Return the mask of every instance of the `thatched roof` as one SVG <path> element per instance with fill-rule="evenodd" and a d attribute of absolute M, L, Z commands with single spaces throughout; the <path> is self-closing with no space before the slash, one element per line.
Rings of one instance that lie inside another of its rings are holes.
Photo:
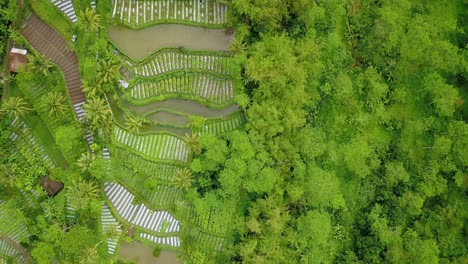
<path fill-rule="evenodd" d="M 52 197 L 59 193 L 63 188 L 64 186 L 64 184 L 60 182 L 52 180 L 48 175 L 41 180 L 41 184 L 45 191 L 48 193 L 49 197 Z"/>

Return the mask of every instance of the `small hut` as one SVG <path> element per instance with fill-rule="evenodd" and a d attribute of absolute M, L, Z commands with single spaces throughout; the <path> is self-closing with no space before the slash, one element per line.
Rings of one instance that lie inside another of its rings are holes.
<path fill-rule="evenodd" d="M 13 47 L 10 52 L 8 56 L 9 71 L 12 72 L 18 72 L 20 66 L 27 63 L 27 50 Z"/>
<path fill-rule="evenodd" d="M 49 197 L 53 197 L 57 194 L 63 189 L 64 185 L 63 183 L 56 181 L 52 180 L 49 176 L 47 176 L 42 179 L 41 184 L 44 189 L 47 193 Z"/>

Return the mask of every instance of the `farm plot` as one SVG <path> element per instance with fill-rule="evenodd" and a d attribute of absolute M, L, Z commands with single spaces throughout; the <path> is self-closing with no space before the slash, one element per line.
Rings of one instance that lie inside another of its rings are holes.
<path fill-rule="evenodd" d="M 26 261 L 23 255 L 10 243 L 7 240 L 0 238 L 0 262 L 3 263 L 11 263 L 6 260 L 6 258 L 11 258 L 15 261 L 12 263 L 26 263 Z M 6 257 L 5 259 L 2 257 Z"/>
<path fill-rule="evenodd" d="M 162 233 L 175 233 L 179 232 L 179 223 L 168 211 L 153 211 L 147 208 L 145 204 L 134 205 L 133 203 L 135 196 L 118 183 L 104 183 L 104 191 L 106 196 L 119 216 L 126 221 L 139 227 L 153 232 Z"/>
<path fill-rule="evenodd" d="M 69 18 L 72 22 L 73 23 L 77 22 L 78 19 L 77 18 L 74 6 L 73 5 L 72 0 L 50 0 L 55 6 Z"/>
<path fill-rule="evenodd" d="M 135 0 L 112 0 L 113 9 L 111 16 L 124 23 L 136 28 L 151 24 L 170 22 L 186 22 L 198 24 L 213 25 L 223 25 L 226 21 L 226 15 L 227 9 L 226 5 L 221 4 L 214 0 L 149 0 L 145 1 Z"/>
<path fill-rule="evenodd" d="M 16 117 L 9 125 L 15 130 L 10 136 L 10 140 L 17 143 L 18 148 L 25 147 L 31 152 L 35 153 L 42 158 L 45 163 L 50 167 L 55 167 L 51 160 L 42 146 L 38 144 L 36 138 L 30 131 L 26 123 Z"/>
<path fill-rule="evenodd" d="M 148 160 L 140 156 L 127 151 L 123 148 L 117 147 L 113 150 L 113 155 L 125 163 L 126 167 L 131 168 L 139 174 L 139 176 L 145 179 L 149 177 L 152 177 L 158 180 L 167 181 L 169 182 L 173 180 L 176 172 L 180 167 L 172 164 L 156 163 Z"/>
<path fill-rule="evenodd" d="M 204 52 L 190 51 L 178 49 L 164 49 L 153 55 L 150 59 L 145 61 L 145 62 L 133 64 L 128 61 L 126 62 L 137 76 L 148 77 L 178 70 L 187 70 L 196 69 L 210 71 L 220 74 L 227 75 L 231 75 L 233 70 L 232 67 L 232 59 L 223 53 L 216 53 L 218 54 Z"/>
<path fill-rule="evenodd" d="M 129 132 L 115 125 L 114 134 L 114 139 L 116 143 L 126 146 L 147 156 L 158 159 L 165 160 L 171 160 L 185 162 L 188 160 L 189 152 L 187 145 L 183 140 L 171 135 L 162 133 L 160 134 L 136 135 Z"/>
<path fill-rule="evenodd" d="M 112 237 L 107 239 L 108 251 L 109 254 L 112 255 L 115 253 L 115 249 L 117 245 L 118 241 L 118 235 L 119 237 L 122 231 L 119 224 L 111 212 L 107 205 L 103 202 L 102 205 L 101 217 L 101 221 L 102 229 L 103 233 L 112 232 L 113 232 L 117 233 L 117 237 L 112 238 Z"/>
<path fill-rule="evenodd" d="M 210 74 L 203 73 L 189 72 L 190 73 L 172 74 L 166 75 L 154 80 L 150 80 L 138 79 L 135 84 L 129 88 L 130 97 L 135 100 L 146 100 L 151 98 L 158 99 L 157 96 L 166 95 L 173 95 L 179 97 L 194 97 L 199 98 L 203 101 L 207 101 L 216 104 L 225 104 L 232 101 L 234 97 L 233 81 L 229 79 L 224 79 L 218 78 Z"/>
<path fill-rule="evenodd" d="M 23 221 L 16 221 L 19 220 L 15 216 L 14 211 L 4 209 L 5 203 L 0 201 L 0 222 L 2 226 L 1 229 L 2 236 L 7 237 L 16 243 L 20 243 L 26 241 L 30 234 L 25 224 L 26 219 Z"/>
<path fill-rule="evenodd" d="M 210 133 L 218 135 L 229 131 L 232 131 L 238 128 L 245 123 L 246 120 L 244 115 L 242 113 L 238 113 L 229 117 L 221 119 L 218 119 L 208 120 L 205 124 L 198 132 L 203 133 Z"/>
<path fill-rule="evenodd" d="M 187 236 L 188 236 L 187 240 L 191 241 L 206 248 L 213 249 L 220 251 L 224 249 L 226 246 L 226 239 L 222 237 L 215 236 L 204 232 L 196 228 L 192 228 L 188 231 Z"/>
<path fill-rule="evenodd" d="M 175 247 L 180 247 L 180 242 L 179 237 L 175 236 L 165 237 L 158 237 L 145 233 L 141 233 L 139 234 L 140 238 L 141 238 L 157 244 L 170 246 Z"/>

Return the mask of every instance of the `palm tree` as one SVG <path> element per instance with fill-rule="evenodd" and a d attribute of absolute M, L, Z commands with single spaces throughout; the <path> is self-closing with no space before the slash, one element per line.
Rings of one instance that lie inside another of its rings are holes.
<path fill-rule="evenodd" d="M 100 27 L 101 19 L 100 15 L 96 13 L 96 10 L 91 8 L 87 8 L 84 12 L 82 11 L 81 10 L 78 16 L 78 20 L 77 25 L 79 29 L 83 31 L 96 32 L 98 31 Z"/>
<path fill-rule="evenodd" d="M 184 190 L 188 190 L 191 187 L 192 183 L 192 174 L 190 170 L 186 168 L 183 168 L 178 170 L 177 169 L 174 180 L 173 185 Z"/>
<path fill-rule="evenodd" d="M 66 100 L 64 96 L 58 92 L 49 92 L 42 100 L 43 109 L 44 107 L 48 112 L 49 117 L 57 117 L 61 116 L 66 113 L 67 107 L 66 103 L 65 99 Z"/>
<path fill-rule="evenodd" d="M 99 189 L 96 184 L 92 182 L 88 182 L 81 179 L 77 181 L 73 180 L 69 186 L 67 187 L 68 191 L 68 197 L 70 201 L 70 205 L 76 210 L 85 209 L 89 208 L 92 202 L 98 199 L 99 195 Z"/>
<path fill-rule="evenodd" d="M 201 153 L 202 149 L 202 148 L 199 141 L 199 135 L 196 133 L 192 133 L 191 137 L 189 134 L 185 134 L 183 138 L 186 142 L 188 147 L 189 147 L 190 151 L 196 155 L 198 155 Z"/>
<path fill-rule="evenodd" d="M 239 54 L 245 51 L 246 49 L 245 43 L 244 43 L 238 38 L 234 38 L 234 39 L 231 43 L 229 49 L 230 53 L 233 55 Z"/>
<path fill-rule="evenodd" d="M 80 169 L 81 167 L 81 171 L 83 172 L 87 172 L 89 169 L 92 163 L 95 159 L 95 156 L 88 152 L 84 153 L 82 153 L 80 158 L 77 160 L 77 164 Z"/>
<path fill-rule="evenodd" d="M 109 60 L 104 60 L 99 64 L 98 71 L 97 83 L 102 85 L 103 84 L 108 84 L 113 82 L 115 77 L 116 75 L 117 77 L 118 69 L 119 65 L 112 59 L 107 59 Z"/>
<path fill-rule="evenodd" d="M 125 118 L 125 123 L 129 130 L 134 133 L 139 133 L 139 129 L 144 125 L 145 121 L 146 120 L 142 117 L 138 116 L 126 115 Z"/>
<path fill-rule="evenodd" d="M 198 131 L 202 130 L 205 124 L 207 119 L 205 117 L 201 116 L 189 116 L 189 120 L 191 127 L 193 131 Z"/>
<path fill-rule="evenodd" d="M 1 109 L 4 112 L 11 118 L 17 118 L 25 116 L 26 114 L 32 110 L 32 109 L 28 108 L 26 102 L 23 98 L 19 97 L 9 97 L 8 99 L 3 102 Z"/>
<path fill-rule="evenodd" d="M 53 66 L 53 64 L 40 54 L 35 54 L 37 55 L 29 55 L 28 58 L 28 67 L 31 72 L 39 72 L 43 74 L 44 76 L 48 76 L 50 70 Z"/>
<path fill-rule="evenodd" d="M 103 93 L 102 88 L 102 86 L 95 81 L 93 81 L 83 80 L 82 85 L 82 89 L 88 97 L 95 97 L 100 95 Z"/>
<path fill-rule="evenodd" d="M 91 97 L 83 106 L 83 110 L 85 111 L 87 119 L 90 123 L 91 128 L 101 131 L 109 126 L 111 121 L 110 111 L 105 101 L 98 97 Z"/>

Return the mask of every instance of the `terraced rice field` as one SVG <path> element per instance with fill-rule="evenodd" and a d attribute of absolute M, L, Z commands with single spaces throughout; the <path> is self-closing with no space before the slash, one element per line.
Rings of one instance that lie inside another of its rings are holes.
<path fill-rule="evenodd" d="M 117 19 L 136 28 L 155 23 L 162 23 L 170 21 L 179 22 L 190 21 L 188 22 L 216 25 L 223 25 L 226 21 L 226 17 L 227 7 L 213 0 L 149 0 L 145 1 L 133 0 L 112 0 L 113 9 L 112 16 Z"/>
<path fill-rule="evenodd" d="M 144 100 L 156 97 L 162 95 L 193 96 L 210 102 L 216 104 L 224 104 L 232 101 L 234 97 L 234 92 L 232 80 L 218 78 L 209 74 L 197 73 L 185 73 L 187 74 L 169 75 L 155 81 L 150 81 L 139 79 L 134 85 L 129 88 L 130 97 L 135 100 Z"/>
<path fill-rule="evenodd" d="M 173 181 L 176 171 L 181 167 L 171 164 L 157 163 L 147 160 L 140 156 L 127 151 L 122 148 L 116 147 L 113 151 L 113 155 L 124 162 L 128 168 L 130 167 L 139 172 L 139 176 L 146 178 L 151 176 L 158 180 L 167 181 Z"/>
<path fill-rule="evenodd" d="M 133 134 L 115 125 L 114 134 L 115 142 L 122 145 L 126 146 L 147 156 L 159 159 L 171 160 L 183 162 L 187 162 L 189 154 L 188 148 L 186 144 L 183 140 L 168 134 L 160 134 L 138 135 Z"/>
<path fill-rule="evenodd" d="M 3 208 L 4 203 L 0 201 L 0 222 L 2 226 L 2 236 L 8 237 L 10 239 L 17 243 L 19 243 L 23 242 L 29 237 L 29 233 L 25 224 L 26 223 L 14 221 L 10 214 L 5 210 Z"/>
<path fill-rule="evenodd" d="M 10 125 L 15 131 L 10 134 L 10 140 L 17 143 L 18 147 L 22 146 L 28 148 L 31 152 L 35 153 L 44 160 L 47 165 L 54 168 L 54 165 L 44 149 L 37 141 L 36 137 L 32 134 L 26 123 L 16 117 L 10 124 Z"/>
<path fill-rule="evenodd" d="M 73 23 L 77 22 L 78 19 L 77 18 L 74 6 L 73 5 L 72 0 L 50 0 L 60 11 L 64 13 L 64 15 L 68 17 L 72 22 Z"/>
<path fill-rule="evenodd" d="M 149 234 L 145 233 L 140 233 L 139 236 L 144 239 L 157 244 L 175 247 L 179 247 L 180 245 L 180 241 L 178 237 L 177 236 L 163 237 L 159 237 L 153 236 Z"/>
<path fill-rule="evenodd" d="M 158 233 L 162 232 L 170 234 L 179 232 L 179 223 L 168 211 L 152 211 L 143 204 L 136 205 L 132 204 L 135 196 L 118 183 L 105 183 L 104 190 L 107 199 L 112 203 L 113 207 L 122 219 L 141 228 Z M 168 226 L 167 230 L 163 230 L 163 224 Z"/>
<path fill-rule="evenodd" d="M 23 256 L 12 244 L 5 240 L 0 238 L 0 263 L 11 263 L 6 261 L 9 257 L 13 258 L 15 262 L 13 263 L 26 263 L 26 261 Z"/>
<path fill-rule="evenodd" d="M 213 54 L 207 54 L 204 52 L 186 51 L 179 49 L 164 49 L 152 55 L 148 60 L 143 62 L 134 64 L 129 61 L 125 61 L 130 67 L 134 74 L 144 77 L 149 77 L 177 70 L 189 70 L 193 69 L 211 71 L 219 74 L 228 75 L 232 74 L 232 59 L 223 53 Z"/>
<path fill-rule="evenodd" d="M 217 119 L 208 121 L 204 126 L 199 132 L 204 133 L 210 133 L 218 135 L 229 131 L 232 131 L 238 128 L 244 124 L 246 120 L 244 114 L 240 113 L 229 118 L 221 120 Z"/>
<path fill-rule="evenodd" d="M 107 205 L 103 202 L 102 204 L 101 219 L 102 230 L 104 234 L 105 233 L 110 230 L 116 230 L 120 237 L 120 235 L 122 231 L 118 222 L 112 214 L 110 210 Z M 108 249 L 108 253 L 112 255 L 115 253 L 115 250 L 118 243 L 118 237 L 114 238 L 108 238 L 107 241 Z"/>
<path fill-rule="evenodd" d="M 224 249 L 226 245 L 226 240 L 225 238 L 216 236 L 206 233 L 194 228 L 193 228 L 188 231 L 188 236 L 190 240 L 193 243 L 200 245 L 207 248 L 212 248 L 216 250 L 220 251 Z"/>

